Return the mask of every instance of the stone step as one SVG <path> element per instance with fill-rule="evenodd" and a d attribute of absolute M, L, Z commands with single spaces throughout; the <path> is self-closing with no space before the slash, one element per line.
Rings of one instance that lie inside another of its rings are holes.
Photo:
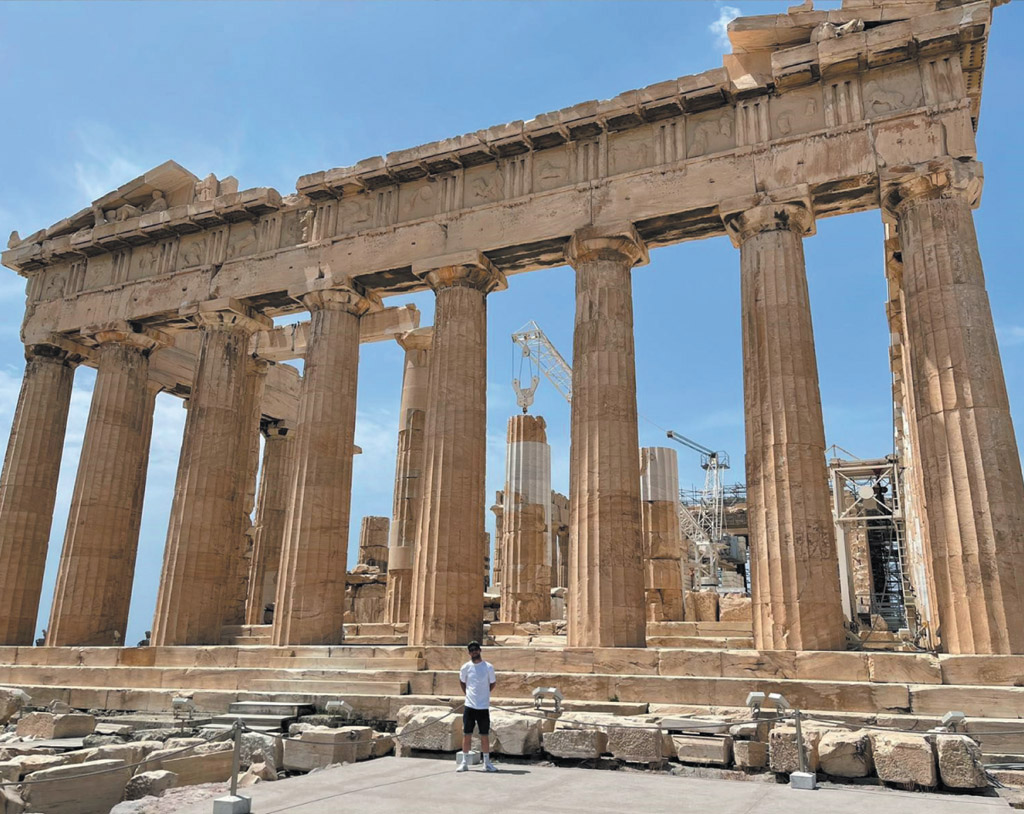
<path fill-rule="evenodd" d="M 221 628 L 224 635 L 237 636 L 272 636 L 273 625 L 226 625 Z"/>
<path fill-rule="evenodd" d="M 376 682 L 335 679 L 306 679 L 301 682 L 301 687 L 308 692 L 316 694 L 366 694 L 379 693 L 385 695 L 409 695 L 409 682 L 375 681 Z M 253 679 L 249 684 L 255 691 L 273 692 L 294 690 L 300 682 L 278 679 Z"/>
<path fill-rule="evenodd" d="M 753 649 L 753 640 L 749 637 L 730 637 L 655 635 L 647 638 L 648 645 L 652 647 L 683 648 L 705 648 L 729 650 L 742 650 Z"/>
<path fill-rule="evenodd" d="M 298 716 L 265 715 L 230 712 L 226 714 L 214 717 L 211 724 L 217 728 L 229 728 L 237 721 L 241 721 L 251 728 L 263 731 L 286 731 L 289 725 L 296 720 Z"/>
<path fill-rule="evenodd" d="M 268 646 L 272 644 L 271 635 L 224 635 L 224 644 L 239 646 L 251 646 L 264 645 Z"/>
<path fill-rule="evenodd" d="M 239 701 L 231 704 L 228 710 L 229 713 L 242 715 L 255 716 L 259 715 L 295 717 L 312 713 L 315 709 L 312 704 L 290 702 L 268 701 Z"/>
<path fill-rule="evenodd" d="M 334 657 L 322 658 L 274 656 L 268 659 L 270 666 L 294 668 L 317 668 L 341 670 L 423 670 L 427 664 L 424 658 L 400 658 L 374 657 L 364 658 Z"/>
<path fill-rule="evenodd" d="M 732 636 L 745 637 L 752 637 L 752 622 L 700 622 L 672 621 L 670 622 L 648 622 L 646 629 L 648 638 L 659 636 L 718 637 L 728 637 Z"/>

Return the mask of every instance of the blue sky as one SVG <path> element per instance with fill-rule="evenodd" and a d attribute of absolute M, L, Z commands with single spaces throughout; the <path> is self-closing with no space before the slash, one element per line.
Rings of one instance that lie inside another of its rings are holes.
<path fill-rule="evenodd" d="M 270 185 L 287 195 L 300 175 L 598 98 L 721 65 L 721 23 L 730 16 L 782 12 L 796 2 L 481 3 L 0 3 L 0 230 L 30 233 L 80 209 L 100 195 L 165 160 L 174 159 L 198 175 L 236 175 L 242 188 Z M 664 426 L 732 455 L 734 480 L 742 480 L 743 442 L 738 255 L 724 237 L 653 250 L 650 265 L 634 272 L 638 395 L 641 445 L 664 445 Z M 827 439 L 864 458 L 891 452 L 891 403 L 880 217 L 873 212 L 825 220 L 805 244 Z M 1019 2 L 995 10 L 978 146 L 986 171 L 985 193 L 976 220 L 1015 421 L 1024 422 L 1024 287 L 1019 264 L 1020 197 L 1024 176 L 1017 145 L 1024 116 L 1018 79 L 1024 72 L 1024 12 Z M 515 276 L 508 290 L 489 297 L 488 402 L 488 494 L 502 488 L 505 423 L 517 408 L 509 380 L 519 372 L 509 335 L 529 319 L 537 320 L 568 359 L 572 348 L 573 273 L 560 269 Z M 349 551 L 353 562 L 361 516 L 390 514 L 403 352 L 394 343 L 362 347 L 356 440 L 365 452 L 356 458 Z M 150 626 L 184 417 L 179 401 L 162 394 L 158 406 L 128 640 L 133 643 Z M 95 374 L 83 369 L 77 373 L 38 627 L 45 626 Z M 25 282 L 5 268 L 0 273 L 0 428 L 8 433 L 24 368 L 19 333 Z M 544 381 L 532 412 L 547 417 L 556 490 L 568 491 L 568 404 Z M 696 456 L 679 447 L 682 484 L 702 478 Z M 389 306 L 413 301 L 431 323 L 432 294 L 388 299 Z"/>

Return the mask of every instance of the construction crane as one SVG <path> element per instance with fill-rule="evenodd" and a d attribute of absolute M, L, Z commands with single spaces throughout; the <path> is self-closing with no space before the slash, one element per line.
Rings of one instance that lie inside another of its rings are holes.
<path fill-rule="evenodd" d="M 521 347 L 523 357 L 532 361 L 568 403 L 572 400 L 572 372 L 570 367 L 535 321 L 531 320 L 517 332 L 512 334 L 512 342 Z M 517 402 L 525 414 L 532 403 L 539 380 L 538 376 L 532 374 L 530 387 L 522 387 L 519 378 L 513 379 L 513 387 L 517 396 Z"/>
<path fill-rule="evenodd" d="M 683 534 L 692 541 L 696 549 L 697 577 L 700 589 L 718 591 L 718 564 L 720 547 L 727 537 L 723 532 L 724 520 L 724 491 L 722 471 L 729 468 L 729 456 L 723 451 L 714 451 L 672 430 L 668 430 L 666 434 L 668 438 L 699 453 L 701 457 L 701 466 L 705 473 L 705 481 L 695 513 L 680 501 L 680 518 Z"/>
<path fill-rule="evenodd" d="M 684 535 L 692 541 L 696 549 L 699 586 L 703 589 L 717 591 L 719 549 L 726 537 L 723 533 L 724 513 L 722 470 L 729 468 L 729 458 L 725 452 L 712 450 L 672 430 L 667 430 L 667 437 L 701 455 L 701 466 L 705 471 L 705 482 L 696 512 L 692 512 L 680 500 L 680 523 Z M 518 331 L 512 334 L 512 341 L 522 349 L 522 356 L 533 364 L 569 403 L 572 399 L 572 369 L 535 321 L 531 320 Z M 522 386 L 520 377 L 512 380 L 518 403 L 525 414 L 532 402 L 540 380 L 531 368 L 531 384 L 527 387 Z"/>

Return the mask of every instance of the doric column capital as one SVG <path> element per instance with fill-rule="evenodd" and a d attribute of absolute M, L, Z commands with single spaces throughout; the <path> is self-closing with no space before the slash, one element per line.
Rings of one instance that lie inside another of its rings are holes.
<path fill-rule="evenodd" d="M 59 345 L 44 343 L 33 343 L 25 345 L 24 349 L 26 361 L 41 360 L 47 360 L 73 367 L 79 364 L 85 357 L 85 353 L 80 353 Z"/>
<path fill-rule="evenodd" d="M 199 326 L 216 329 L 240 329 L 250 334 L 274 328 L 271 319 L 233 298 L 221 298 L 193 304 L 179 310 L 179 315 L 193 321 Z"/>
<path fill-rule="evenodd" d="M 360 317 L 369 312 L 381 310 L 382 306 L 379 296 L 375 293 L 367 290 L 354 281 L 339 283 L 324 279 L 314 281 L 301 290 L 290 291 L 288 295 L 300 302 L 310 311 L 321 310 L 329 310 L 342 311 Z"/>
<path fill-rule="evenodd" d="M 395 340 L 404 350 L 411 351 L 430 350 L 432 347 L 434 332 L 433 326 L 426 326 L 428 327 L 419 328 L 396 335 Z"/>
<path fill-rule="evenodd" d="M 886 214 L 898 216 L 905 205 L 916 201 L 943 198 L 964 198 L 973 209 L 979 205 L 983 182 L 983 168 L 980 162 L 955 160 L 948 157 L 917 165 L 891 167 L 880 172 L 881 202 Z"/>
<path fill-rule="evenodd" d="M 738 248 L 749 238 L 762 232 L 788 230 L 802 237 L 813 235 L 816 230 L 813 206 L 806 185 L 789 189 L 728 199 L 720 204 L 719 211 L 727 232 L 734 245 Z"/>
<path fill-rule="evenodd" d="M 646 245 L 631 222 L 612 226 L 589 226 L 576 231 L 570 239 L 565 250 L 566 261 L 576 269 L 580 263 L 595 260 L 611 260 L 616 262 L 627 263 L 630 267 L 648 264 L 649 257 Z"/>
<path fill-rule="evenodd" d="M 415 263 L 412 268 L 413 274 L 427 283 L 435 292 L 441 289 L 452 287 L 467 287 L 479 290 L 486 294 L 507 288 L 507 282 L 504 274 L 483 254 L 474 250 L 430 259 Z"/>
<path fill-rule="evenodd" d="M 164 332 L 125 321 L 119 320 L 85 327 L 79 333 L 87 341 L 99 346 L 116 345 L 135 348 L 145 355 L 149 355 L 153 350 L 174 345 L 172 336 Z"/>

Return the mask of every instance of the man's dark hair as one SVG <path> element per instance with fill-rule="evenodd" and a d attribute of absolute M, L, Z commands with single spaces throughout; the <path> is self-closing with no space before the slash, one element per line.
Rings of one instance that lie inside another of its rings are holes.
<path fill-rule="evenodd" d="M 476 640 L 470 642 L 467 646 L 467 651 L 480 650 L 482 645 Z"/>

